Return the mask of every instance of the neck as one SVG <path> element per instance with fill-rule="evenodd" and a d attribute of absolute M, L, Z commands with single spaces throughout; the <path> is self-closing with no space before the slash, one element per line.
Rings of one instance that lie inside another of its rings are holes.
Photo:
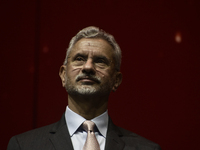
<path fill-rule="evenodd" d="M 107 110 L 108 100 L 108 96 L 104 97 L 90 96 L 74 96 L 68 95 L 68 105 L 71 110 L 85 118 L 85 119 L 90 120 L 100 115 L 106 111 Z"/>

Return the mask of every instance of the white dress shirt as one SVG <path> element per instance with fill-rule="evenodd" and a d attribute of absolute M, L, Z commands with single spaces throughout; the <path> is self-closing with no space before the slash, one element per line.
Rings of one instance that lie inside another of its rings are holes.
<path fill-rule="evenodd" d="M 74 150 L 82 150 L 83 147 L 85 143 L 87 135 L 87 132 L 80 128 L 80 127 L 82 124 L 86 119 L 74 112 L 67 106 L 65 114 L 65 117 L 67 125 L 72 142 L 72 144 L 74 148 Z M 91 120 L 92 121 L 96 124 L 97 130 L 95 133 L 98 143 L 99 141 L 100 149 L 103 150 L 105 149 L 106 136 L 108 124 L 108 115 L 107 111 L 105 112 L 99 116 L 96 117 Z"/>

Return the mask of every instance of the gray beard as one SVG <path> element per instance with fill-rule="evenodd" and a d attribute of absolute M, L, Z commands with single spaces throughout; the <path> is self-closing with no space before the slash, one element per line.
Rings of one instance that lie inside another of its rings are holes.
<path fill-rule="evenodd" d="M 113 85 L 112 81 L 110 81 L 103 85 L 98 86 L 88 85 L 74 85 L 71 83 L 71 79 L 67 77 L 67 79 L 66 83 L 65 88 L 69 95 L 89 95 L 87 96 L 92 95 L 105 95 L 110 93 L 112 89 L 112 85 Z M 94 77 L 99 80 L 100 84 L 101 83 L 101 79 L 97 77 Z M 79 75 L 75 78 L 77 79 L 80 75 Z"/>

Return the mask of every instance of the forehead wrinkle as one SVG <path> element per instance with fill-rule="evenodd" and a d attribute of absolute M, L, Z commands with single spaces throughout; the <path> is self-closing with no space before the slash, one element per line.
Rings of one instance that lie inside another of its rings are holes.
<path fill-rule="evenodd" d="M 112 50 L 114 48 L 105 40 L 100 38 L 96 38 L 92 39 L 94 38 L 90 38 L 86 39 L 88 38 L 84 38 L 78 41 L 77 42 L 75 45 L 78 43 L 83 44 L 83 46 L 99 47 L 107 48 L 105 47 L 109 46 Z"/>
<path fill-rule="evenodd" d="M 74 55 L 80 54 L 93 56 L 98 55 L 103 55 L 103 56 L 106 54 L 102 54 L 105 52 L 102 52 L 100 48 L 95 49 L 85 48 L 79 48 L 81 49 L 77 48 L 75 49 L 73 49 L 72 52 Z"/>

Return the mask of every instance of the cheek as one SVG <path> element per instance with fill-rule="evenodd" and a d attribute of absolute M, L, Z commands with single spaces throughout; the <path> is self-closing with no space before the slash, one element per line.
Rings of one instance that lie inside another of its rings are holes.
<path fill-rule="evenodd" d="M 102 70 L 98 70 L 97 68 L 96 72 L 98 76 L 102 78 L 109 77 L 110 77 L 111 73 L 109 69 Z"/>
<path fill-rule="evenodd" d="M 81 70 L 81 68 L 69 66 L 67 69 L 67 72 L 68 78 L 69 76 L 74 77 L 79 74 L 79 73 Z"/>

